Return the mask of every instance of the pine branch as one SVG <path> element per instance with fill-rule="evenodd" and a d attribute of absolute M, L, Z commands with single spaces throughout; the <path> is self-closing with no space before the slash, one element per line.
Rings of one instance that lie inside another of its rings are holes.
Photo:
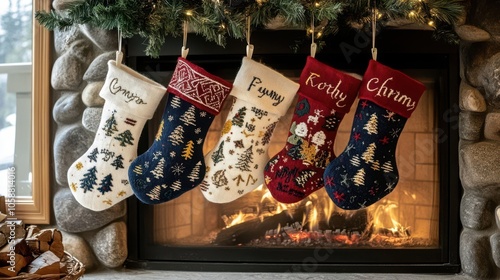
<path fill-rule="evenodd" d="M 68 9 L 62 12 L 53 11 L 47 12 L 37 11 L 35 17 L 42 25 L 51 30 L 58 29 L 64 30 L 76 24 L 90 24 L 95 27 L 110 30 L 120 28 L 124 37 L 139 35 L 147 40 L 146 54 L 155 57 L 168 36 L 179 36 L 182 32 L 182 21 L 188 21 L 191 30 L 209 40 L 223 46 L 227 38 L 243 39 L 246 35 L 246 17 L 251 16 L 251 30 L 263 28 L 277 18 L 282 18 L 286 26 L 310 29 L 312 17 L 314 17 L 315 34 L 318 38 L 334 34 L 341 28 L 365 28 L 371 25 L 372 9 L 376 3 L 378 25 L 383 26 L 391 19 L 405 18 L 415 23 L 428 24 L 434 27 L 436 36 L 454 43 L 457 39 L 452 27 L 464 13 L 465 0 L 428 0 L 424 1 L 402 0 L 366 0 L 362 1 L 340 0 L 237 0 L 225 0 L 216 1 L 210 0 L 150 0 L 146 1 L 136 0 L 87 0 L 72 4 Z"/>

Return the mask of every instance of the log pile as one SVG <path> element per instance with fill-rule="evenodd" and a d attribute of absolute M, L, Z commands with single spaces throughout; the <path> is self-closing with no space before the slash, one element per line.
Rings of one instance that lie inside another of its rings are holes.
<path fill-rule="evenodd" d="M 0 278 L 7 277 L 13 277 L 21 274 L 48 275 L 54 275 L 65 274 L 68 270 L 65 262 L 61 261 L 65 253 L 62 241 L 62 235 L 60 231 L 56 229 L 41 229 L 36 226 L 30 226 L 25 230 L 18 230 L 25 227 L 21 221 L 8 221 L 0 225 L 0 229 L 3 235 L 7 236 L 5 244 L 0 249 Z M 5 229 L 10 230 L 5 233 Z M 54 279 L 59 279 L 59 277 L 55 277 Z"/>

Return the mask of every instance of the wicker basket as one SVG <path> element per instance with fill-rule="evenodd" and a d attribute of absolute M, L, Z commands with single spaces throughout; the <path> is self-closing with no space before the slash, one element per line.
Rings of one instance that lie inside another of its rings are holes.
<path fill-rule="evenodd" d="M 78 260 L 70 254 L 65 251 L 63 257 L 61 258 L 61 262 L 66 264 L 67 269 L 67 273 L 53 274 L 41 275 L 33 274 L 22 272 L 17 276 L 6 278 L 1 278 L 8 280 L 22 279 L 35 280 L 42 279 L 46 280 L 53 279 L 74 280 L 81 279 L 84 273 L 85 269 L 83 264 Z"/>

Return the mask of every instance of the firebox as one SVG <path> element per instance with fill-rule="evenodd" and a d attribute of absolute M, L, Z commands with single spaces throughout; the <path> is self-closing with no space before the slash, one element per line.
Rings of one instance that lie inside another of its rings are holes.
<path fill-rule="evenodd" d="M 425 84 L 427 89 L 400 136 L 396 156 L 400 179 L 392 193 L 373 205 L 356 211 L 348 211 L 337 208 L 324 190 L 319 190 L 298 203 L 284 204 L 275 201 L 264 185 L 231 203 L 217 204 L 207 201 L 198 187 L 169 202 L 153 206 L 143 204 L 134 199 L 128 199 L 128 228 L 129 250 L 128 266 L 155 269 L 221 271 L 359 272 L 457 273 L 460 269 L 458 254 L 458 239 L 460 228 L 458 213 L 461 187 L 458 176 L 458 47 L 435 41 L 427 30 L 386 30 L 378 36 L 379 61 L 393 68 L 400 70 Z M 257 31 L 251 38 L 256 49 L 253 58 L 277 70 L 291 79 L 298 80 L 307 55 L 307 44 L 296 40 L 305 36 L 302 31 Z M 345 32 L 326 40 L 324 48 L 316 57 L 321 61 L 341 70 L 362 75 L 370 58 L 368 35 L 362 33 Z M 224 48 L 207 43 L 194 35 L 190 35 L 188 45 L 190 52 L 188 59 L 212 73 L 230 81 L 235 77 L 245 50 L 244 42 L 232 41 Z M 166 85 L 171 77 L 182 42 L 175 39 L 169 41 L 156 60 L 145 56 L 139 39 L 131 38 L 127 43 L 127 63 L 140 72 Z M 284 147 L 295 105 L 294 101 L 285 117 L 281 118 L 272 137 L 269 152 L 270 158 Z M 230 96 L 219 115 L 215 118 L 205 139 L 204 152 L 211 151 L 221 136 L 221 130 L 232 102 Z M 335 154 L 339 154 L 346 149 L 357 101 L 341 122 L 335 143 Z M 153 139 L 161 119 L 162 109 L 153 117 L 140 138 L 139 154 L 146 151 Z"/>

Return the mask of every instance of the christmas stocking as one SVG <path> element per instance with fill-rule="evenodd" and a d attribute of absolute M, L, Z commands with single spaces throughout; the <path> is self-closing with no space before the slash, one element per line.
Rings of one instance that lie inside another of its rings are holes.
<path fill-rule="evenodd" d="M 235 79 L 231 94 L 236 98 L 223 127 L 221 138 L 213 150 L 206 155 L 207 170 L 201 189 L 205 197 L 211 202 L 222 203 L 230 202 L 251 191 L 263 183 L 262 174 L 264 166 L 268 160 L 267 152 L 271 137 L 280 117 L 286 113 L 298 89 L 298 85 L 279 73 L 244 56 L 241 67 Z"/>
<path fill-rule="evenodd" d="M 344 209 L 358 209 L 366 207 L 376 202 L 391 192 L 397 184 L 399 178 L 395 158 L 396 146 L 401 132 L 407 120 L 415 109 L 421 96 L 425 90 L 424 85 L 400 72 L 372 60 L 369 64 L 363 79 L 359 95 L 360 100 L 357 108 L 350 138 L 347 147 L 339 157 L 333 160 L 324 172 L 324 179 L 327 192 L 336 205 Z"/>
<path fill-rule="evenodd" d="M 338 126 L 344 115 L 348 113 L 355 98 L 361 81 L 349 75 L 321 63 L 312 57 L 308 57 L 306 65 L 301 74 L 300 81 L 299 98 L 295 109 L 287 142 L 284 148 L 268 162 L 264 174 L 266 185 L 275 199 L 280 202 L 287 203 L 293 203 L 301 200 L 313 192 L 323 187 L 323 171 L 334 157 L 333 146 Z"/>
<path fill-rule="evenodd" d="M 160 126 L 153 144 L 146 152 L 135 159 L 129 167 L 129 178 L 134 192 L 138 199 L 147 204 L 155 204 L 168 201 L 178 197 L 201 183 L 205 172 L 205 166 L 202 149 L 206 134 L 214 118 L 218 113 L 231 88 L 231 84 L 216 76 L 212 75 L 196 65 L 180 57 L 168 87 L 169 94 Z"/>
<path fill-rule="evenodd" d="M 127 172 L 130 162 L 136 157 L 138 140 L 146 121 L 152 117 L 166 90 L 163 86 L 141 75 L 124 65 L 117 65 L 115 61 L 108 61 L 109 70 L 104 84 L 100 92 L 100 96 L 105 99 L 101 120 L 93 143 L 86 153 L 74 162 L 68 170 L 67 175 L 71 191 L 78 202 L 83 206 L 95 211 L 104 210 L 133 194 L 129 182 Z"/>

